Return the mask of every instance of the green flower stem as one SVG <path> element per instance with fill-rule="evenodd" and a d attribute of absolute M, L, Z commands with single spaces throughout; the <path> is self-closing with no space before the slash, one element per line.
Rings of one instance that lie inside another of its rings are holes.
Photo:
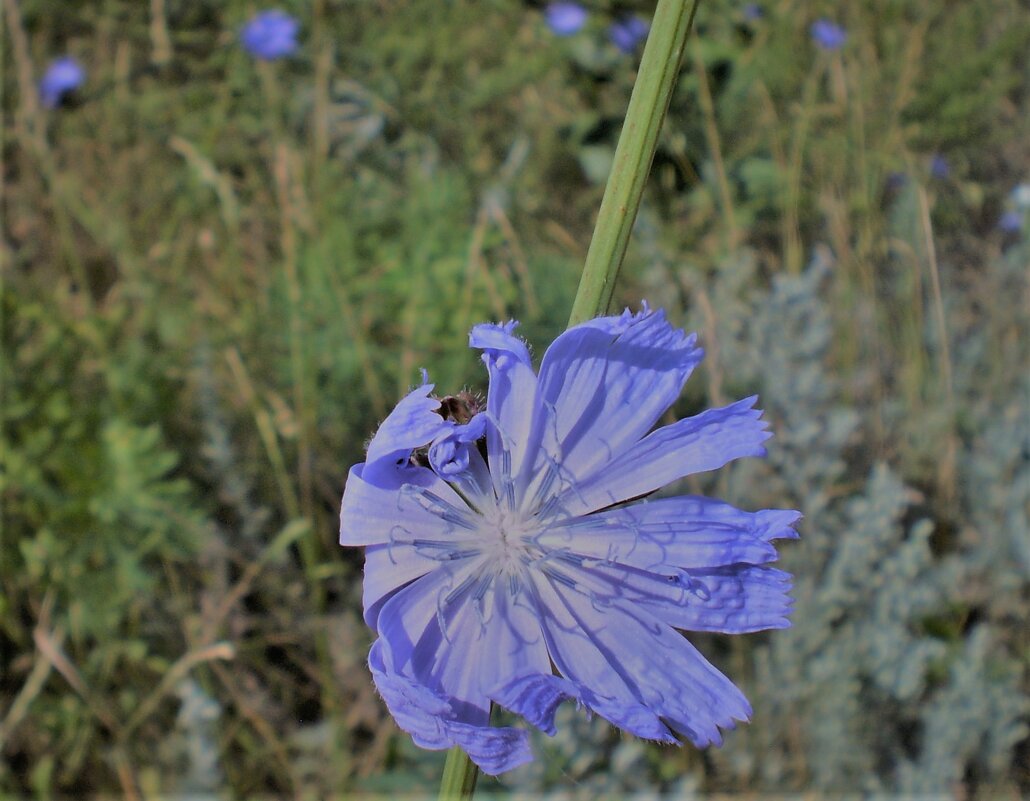
<path fill-rule="evenodd" d="M 569 323 L 569 327 L 607 312 L 649 172 L 658 137 L 667 111 L 699 0 L 659 0 L 652 22 L 616 151 Z M 439 794 L 439 801 L 466 801 L 473 797 L 479 769 L 459 746 L 448 751 Z"/>
<path fill-rule="evenodd" d="M 659 0 L 653 18 L 601 205 L 569 323 L 569 327 L 607 312 L 650 170 L 657 141 L 670 101 L 699 0 Z"/>
<path fill-rule="evenodd" d="M 473 763 L 464 750 L 455 745 L 448 753 L 441 782 L 439 801 L 466 801 L 472 798 L 479 773 L 478 767 Z"/>

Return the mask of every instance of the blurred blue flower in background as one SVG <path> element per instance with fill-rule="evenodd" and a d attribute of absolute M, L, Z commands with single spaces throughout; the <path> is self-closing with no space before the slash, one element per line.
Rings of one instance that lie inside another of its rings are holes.
<path fill-rule="evenodd" d="M 639 44 L 646 38 L 649 31 L 649 24 L 637 16 L 632 16 L 613 22 L 609 28 L 609 38 L 618 49 L 627 54 L 633 53 Z"/>
<path fill-rule="evenodd" d="M 341 507 L 341 545 L 366 547 L 363 592 L 364 620 L 378 635 L 368 656 L 374 682 L 399 726 L 421 747 L 438 750 L 459 744 L 488 775 L 503 772 L 532 759 L 525 729 L 490 726 L 490 705 L 495 702 L 551 735 L 557 706 L 568 698 L 638 737 L 669 743 L 721 744 L 723 730 L 749 718 L 751 709 L 743 694 L 676 630 L 740 633 L 787 627 L 790 575 L 767 565 L 778 557 L 773 540 L 796 537 L 797 512 L 782 510 L 745 511 L 698 495 L 639 500 L 688 475 L 716 469 L 738 458 L 766 454 L 762 443 L 770 436 L 753 397 L 652 430 L 703 356 L 694 339 L 645 307 L 641 313 L 594 319 L 564 332 L 548 349 L 536 374 L 526 344 L 512 333 L 516 323 L 477 325 L 470 334 L 471 346 L 482 350 L 490 381 L 485 407 L 471 397 L 435 399 L 427 382 L 400 400 L 368 445 L 366 461 L 350 469 Z"/>
<path fill-rule="evenodd" d="M 1020 231 L 1023 223 L 1022 216 L 1018 211 L 1010 210 L 1002 214 L 998 223 L 998 228 L 1003 231 L 1009 233 L 1014 233 Z"/>
<path fill-rule="evenodd" d="M 843 28 L 835 23 L 825 19 L 819 19 L 810 26 L 810 33 L 813 40 L 821 49 L 833 51 L 840 49 L 847 42 L 847 33 Z"/>
<path fill-rule="evenodd" d="M 908 177 L 904 172 L 898 171 L 892 171 L 887 175 L 885 184 L 888 191 L 896 191 L 907 185 Z"/>
<path fill-rule="evenodd" d="M 1011 193 L 1011 200 L 1016 206 L 1022 209 L 1030 209 L 1030 184 L 1024 183 L 1016 186 Z"/>
<path fill-rule="evenodd" d="M 251 18 L 240 31 L 240 41 L 249 54 L 261 60 L 275 60 L 291 55 L 297 50 L 298 44 L 296 38 L 299 28 L 299 22 L 293 17 L 277 8 L 260 12 Z"/>
<path fill-rule="evenodd" d="M 946 179 L 950 174 L 950 166 L 945 157 L 939 154 L 934 154 L 931 160 L 930 167 L 930 172 L 931 176 L 937 179 L 942 180 Z"/>
<path fill-rule="evenodd" d="M 763 10 L 759 4 L 752 2 L 744 6 L 743 13 L 744 19 L 748 21 L 756 21 L 762 18 L 763 14 Z"/>
<path fill-rule="evenodd" d="M 588 19 L 588 12 L 583 6 L 574 2 L 553 2 L 548 5 L 544 12 L 546 23 L 554 34 L 560 36 L 570 36 L 582 29 Z"/>
<path fill-rule="evenodd" d="M 84 68 L 73 57 L 65 56 L 52 60 L 39 83 L 41 102 L 45 108 L 56 108 L 64 96 L 82 85 L 86 76 Z"/>

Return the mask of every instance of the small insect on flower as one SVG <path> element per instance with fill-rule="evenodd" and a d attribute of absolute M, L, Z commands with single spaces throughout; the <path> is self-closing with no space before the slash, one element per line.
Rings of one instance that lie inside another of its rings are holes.
<path fill-rule="evenodd" d="M 79 87 L 84 83 L 86 74 L 84 69 L 77 60 L 69 56 L 64 56 L 54 60 L 50 63 L 39 84 L 41 102 L 44 107 L 52 109 L 58 107 L 65 96 Z"/>
<path fill-rule="evenodd" d="M 842 27 L 831 21 L 824 19 L 819 19 L 810 26 L 810 34 L 813 40 L 821 49 L 829 51 L 839 50 L 847 42 L 847 33 Z"/>
<path fill-rule="evenodd" d="M 469 343 L 482 351 L 490 382 L 485 405 L 466 395 L 437 401 L 427 380 L 401 400 L 372 437 L 365 462 L 350 469 L 342 502 L 340 544 L 366 547 L 363 591 L 364 619 L 377 635 L 368 657 L 373 679 L 396 722 L 423 748 L 444 749 L 458 744 L 485 773 L 498 774 L 532 759 L 525 729 L 489 725 L 492 702 L 552 735 L 557 705 L 568 698 L 636 736 L 668 743 L 688 740 L 698 747 L 721 743 L 721 732 L 752 713 L 742 693 L 695 649 L 679 630 L 737 633 L 787 627 L 790 575 L 768 565 L 777 558 L 775 539 L 794 538 L 798 512 L 783 510 L 744 511 L 699 495 L 646 499 L 656 490 L 689 474 L 714 470 L 739 457 L 764 455 L 763 442 L 770 436 L 751 398 L 652 430 L 703 355 L 689 336 L 646 307 L 640 313 L 594 319 L 570 329 L 554 340 L 535 373 L 526 344 L 512 333 L 517 323 L 477 325 Z"/>
<path fill-rule="evenodd" d="M 269 61 L 280 59 L 293 54 L 298 48 L 296 37 L 300 26 L 297 20 L 285 12 L 277 9 L 272 9 L 256 13 L 243 27 L 240 32 L 240 40 L 245 50 L 257 59 Z"/>
<path fill-rule="evenodd" d="M 588 11 L 577 2 L 552 2 L 546 8 L 544 14 L 546 23 L 553 33 L 558 36 L 570 36 L 582 29 L 588 19 Z"/>

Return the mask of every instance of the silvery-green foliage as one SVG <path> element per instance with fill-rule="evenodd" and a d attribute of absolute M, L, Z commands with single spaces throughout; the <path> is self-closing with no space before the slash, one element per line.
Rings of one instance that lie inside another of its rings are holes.
<path fill-rule="evenodd" d="M 192 678 L 186 678 L 175 687 L 175 695 L 180 703 L 174 727 L 161 744 L 161 758 L 164 763 L 175 767 L 167 772 L 175 777 L 174 783 L 170 788 L 170 798 L 202 799 L 215 798 L 224 781 L 217 744 L 217 726 L 222 711 L 218 702 L 213 698 Z"/>
<path fill-rule="evenodd" d="M 556 717 L 557 733 L 553 738 L 534 732 L 533 747 L 540 758 L 517 769 L 501 778 L 501 785 L 512 790 L 512 798 L 547 798 L 551 801 L 625 797 L 628 792 L 645 799 L 659 787 L 676 798 L 691 798 L 701 780 L 697 774 L 680 775 L 669 787 L 663 787 L 654 775 L 652 759 L 646 742 L 618 733 L 605 719 L 590 715 L 568 703 L 558 710 Z"/>
<path fill-rule="evenodd" d="M 962 651 L 952 662 L 947 683 L 920 711 L 925 737 L 924 744 L 914 759 L 901 761 L 896 789 L 905 793 L 948 793 L 960 784 L 965 764 L 975 760 L 993 774 L 1002 774 L 1008 765 L 1014 745 L 1027 736 L 1028 730 L 1025 720 L 1030 704 L 1020 692 L 1020 670 L 1015 662 L 997 659 L 998 644 L 993 641 L 990 627 L 981 624 L 966 637 Z"/>
<path fill-rule="evenodd" d="M 334 759 L 334 743 L 340 736 L 339 729 L 332 720 L 300 725 L 291 735 L 289 739 L 291 769 L 296 780 L 318 797 L 331 797 L 340 782 L 340 776 L 345 766 L 331 764 Z"/>
<path fill-rule="evenodd" d="M 201 452 L 209 476 L 218 488 L 218 497 L 239 516 L 238 530 L 243 540 L 253 540 L 263 534 L 270 515 L 270 510 L 255 503 L 253 482 L 242 468 L 225 413 L 221 407 L 213 371 L 212 349 L 210 343 L 204 342 L 197 349 L 195 357 L 195 374 L 197 386 L 196 405 L 204 436 L 204 441 Z"/>
<path fill-rule="evenodd" d="M 930 664 L 943 653 L 944 644 L 919 632 L 921 617 L 935 611 L 952 576 L 949 568 L 935 564 L 926 542 L 932 528 L 925 520 L 906 530 L 901 520 L 913 496 L 887 467 L 879 466 L 868 480 L 864 495 L 847 502 L 841 527 L 833 529 L 839 542 L 829 560 L 821 567 L 801 549 L 798 557 L 806 561 L 810 570 L 801 575 L 796 585 L 797 605 L 792 629 L 773 640 L 762 686 L 768 681 L 778 684 L 784 700 L 777 702 L 786 721 L 800 718 L 801 737 L 812 782 L 823 789 L 861 788 L 872 791 L 888 785 L 890 779 L 879 774 L 878 763 L 881 756 L 892 755 L 901 741 L 900 720 L 891 725 L 891 716 L 925 689 Z"/>
<path fill-rule="evenodd" d="M 1027 422 L 1027 411 L 1030 406 L 1030 375 L 1015 384 L 1013 396 L 992 408 L 986 425 L 973 442 L 968 454 L 968 494 L 978 500 L 971 516 L 979 534 L 974 562 L 979 569 L 991 569 L 1000 583 L 991 589 L 1001 595 L 996 602 L 1018 601 L 1022 590 L 1024 605 L 1027 582 L 1030 578 L 1030 426 Z M 1026 614 L 1026 606 L 1017 604 L 1011 611 L 1015 614 Z"/>
<path fill-rule="evenodd" d="M 994 262 L 983 277 L 982 297 L 966 299 L 967 307 L 989 302 L 990 315 L 985 325 L 977 325 L 971 308 L 961 318 L 965 324 L 957 339 L 955 362 L 956 383 L 965 393 L 959 422 L 967 432 L 960 461 L 964 476 L 960 484 L 969 513 L 969 528 L 963 532 L 972 564 L 982 580 L 980 600 L 1026 621 L 1030 575 L 1030 375 L 1025 368 L 1030 362 L 1030 318 L 1026 304 L 1026 266 L 1030 257 L 1030 242 L 1024 242 Z M 997 391 L 982 392 L 984 385 L 997 387 Z"/>
<path fill-rule="evenodd" d="M 960 523 L 954 524 L 936 508 L 934 496 L 907 486 L 896 469 L 877 463 L 862 468 L 871 416 L 862 404 L 844 400 L 845 385 L 853 393 L 855 376 L 841 376 L 828 369 L 835 334 L 827 300 L 833 263 L 822 255 L 799 277 L 778 276 L 763 290 L 752 258 L 744 254 L 723 264 L 714 278 L 679 277 L 691 294 L 704 292 L 716 319 L 706 319 L 694 302 L 694 322 L 719 374 L 710 374 L 710 387 L 724 381 L 758 391 L 776 432 L 767 460 L 736 470 L 733 501 L 762 504 L 768 493 L 806 512 L 801 542 L 785 554 L 785 567 L 796 575 L 794 626 L 754 646 L 753 725 L 730 735 L 723 750 L 711 753 L 719 782 L 735 776 L 739 786 L 775 788 L 787 784 L 833 790 L 946 792 L 969 772 L 985 787 L 1002 786 L 1010 774 L 1015 745 L 1026 736 L 1025 666 L 1019 663 L 1013 638 L 1026 623 L 1027 572 L 1027 512 L 1030 495 L 1025 379 L 1015 379 L 1005 400 L 974 391 L 990 366 L 985 354 L 1007 339 L 973 321 L 957 349 L 956 401 L 970 434 L 958 461 Z M 1013 304 L 1012 265 L 994 264 L 994 280 Z M 902 423 L 926 438 L 940 424 L 911 414 Z M 850 475 L 868 469 L 864 486 L 855 487 Z M 1002 309 L 1001 320 L 1019 320 L 1017 309 Z M 971 614 L 987 622 L 965 628 Z M 942 447 L 939 441 L 925 443 L 928 451 Z"/>
<path fill-rule="evenodd" d="M 849 467 L 844 449 L 856 440 L 860 417 L 856 409 L 840 401 L 844 379 L 825 368 L 835 334 L 830 311 L 823 301 L 833 265 L 821 251 L 807 271 L 798 277 L 776 276 L 770 288 L 762 281 L 754 253 L 741 251 L 726 260 L 712 279 L 706 280 L 686 270 L 681 278 L 690 296 L 690 319 L 686 328 L 701 332 L 701 344 L 705 347 L 710 386 L 730 384 L 725 393 L 756 391 L 775 434 L 765 461 L 740 464 L 734 502 L 755 505 L 766 503 L 802 509 L 808 521 L 805 548 L 825 559 L 835 542 L 817 532 L 811 533 L 813 519 L 820 519 Z M 708 320 L 698 299 L 703 295 L 715 318 Z"/>

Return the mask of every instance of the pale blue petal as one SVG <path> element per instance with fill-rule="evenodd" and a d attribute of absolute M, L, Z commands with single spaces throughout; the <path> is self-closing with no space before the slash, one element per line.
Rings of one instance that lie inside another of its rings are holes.
<path fill-rule="evenodd" d="M 419 659 L 423 662 L 435 660 L 436 652 L 445 641 L 441 631 L 441 620 L 447 613 L 453 619 L 456 608 L 464 605 L 466 598 L 458 597 L 458 604 L 447 598 L 461 594 L 455 592 L 474 577 L 475 568 L 473 562 L 459 562 L 454 565 L 441 567 L 404 587 L 386 602 L 379 616 L 377 630 L 384 643 L 386 663 L 393 672 L 413 674 L 425 682 L 427 677 L 418 673 L 414 660 Z M 420 643 L 427 643 L 429 648 L 421 647 L 421 653 L 415 653 Z M 454 698 L 455 687 L 444 693 Z M 473 701 L 468 697 L 462 697 L 462 701 Z M 483 699 L 475 699 L 480 707 Z M 442 691 L 442 688 L 433 686 L 434 690 Z"/>
<path fill-rule="evenodd" d="M 547 673 L 535 673 L 516 677 L 493 693 L 490 698 L 510 711 L 521 716 L 528 722 L 551 736 L 556 734 L 554 718 L 558 706 L 564 701 L 571 698 L 578 699 L 579 695 L 574 684 L 558 676 Z"/>
<path fill-rule="evenodd" d="M 379 632 L 384 642 L 386 663 L 393 671 L 411 676 L 460 706 L 488 710 L 490 693 L 511 681 L 513 676 L 549 670 L 549 659 L 535 610 L 525 605 L 516 593 L 490 575 L 482 576 L 481 563 L 438 570 L 401 590 L 386 603 L 379 617 Z"/>
<path fill-rule="evenodd" d="M 484 361 L 492 360 L 500 363 L 502 370 L 506 365 L 506 356 L 527 365 L 532 364 L 527 344 L 513 333 L 520 323 L 513 320 L 505 324 L 484 323 L 474 326 L 470 332 L 469 339 L 470 347 L 484 351 Z"/>
<path fill-rule="evenodd" d="M 691 580 L 698 588 L 692 593 L 693 599 L 690 604 L 674 608 L 648 601 L 644 603 L 667 623 L 681 629 L 739 634 L 789 627 L 793 601 L 788 594 L 792 587 L 790 574 L 774 568 L 758 566 L 730 566 L 711 570 L 688 570 Z"/>
<path fill-rule="evenodd" d="M 489 709 L 489 698 L 496 689 L 510 682 L 513 676 L 550 670 L 550 663 L 539 621 L 530 609 L 524 606 L 494 579 L 481 577 L 478 583 L 468 587 L 466 599 L 449 608 L 430 623 L 418 644 L 412 663 L 413 670 L 432 686 L 437 687 L 448 696 L 483 709 Z"/>
<path fill-rule="evenodd" d="M 667 726 L 690 739 L 698 747 L 721 742 L 720 728 L 732 728 L 737 720 L 747 720 L 751 710 L 745 698 L 729 680 L 709 664 L 684 637 L 643 608 L 602 597 L 603 583 L 581 573 L 574 576 L 560 566 L 542 571 L 547 577 L 535 582 L 551 655 L 564 677 L 578 687 L 582 702 L 620 727 L 644 737 L 669 740 L 661 731 Z"/>
<path fill-rule="evenodd" d="M 493 483 L 488 466 L 479 451 L 477 441 L 486 435 L 488 427 L 488 414 L 479 413 L 464 425 L 458 425 L 433 442 L 429 449 L 428 454 L 431 466 L 440 477 L 456 486 L 480 512 L 495 506 Z"/>
<path fill-rule="evenodd" d="M 685 496 L 637 503 L 558 522 L 533 540 L 543 547 L 567 550 L 575 554 L 660 573 L 662 568 L 687 568 L 714 567 L 739 563 L 761 564 L 775 560 L 778 555 L 770 540 L 798 536 L 792 526 L 800 517 L 799 513 L 785 510 L 765 510 L 753 513 L 740 510 L 726 503 L 698 496 Z"/>
<path fill-rule="evenodd" d="M 642 701 L 633 676 L 621 662 L 615 658 L 605 643 L 597 641 L 592 632 L 583 628 L 579 620 L 570 610 L 545 577 L 537 577 L 534 583 L 540 602 L 540 615 L 550 657 L 560 673 L 575 689 L 575 699 L 614 724 L 639 737 L 666 742 L 676 742 L 673 734 L 654 711 L 650 710 Z M 547 710 L 553 702 L 550 691 L 559 687 L 537 684 L 522 688 L 530 694 L 520 702 L 524 708 L 531 709 L 535 706 Z M 542 729 L 549 723 L 546 717 L 541 717 Z M 509 696 L 505 701 L 514 702 Z"/>
<path fill-rule="evenodd" d="M 424 576 L 440 569 L 440 562 L 411 547 L 398 548 L 387 544 L 368 546 L 365 551 L 364 579 L 362 589 L 362 600 L 364 612 L 364 620 L 369 627 L 376 631 L 381 606 L 399 589 Z"/>
<path fill-rule="evenodd" d="M 533 756 L 527 731 L 512 727 L 475 726 L 458 722 L 450 724 L 449 728 L 455 745 L 460 746 L 469 756 L 472 761 L 487 775 L 496 776 L 532 761 Z"/>
<path fill-rule="evenodd" d="M 648 432 L 678 396 L 686 379 L 702 358 L 703 352 L 694 345 L 697 338 L 669 325 L 662 312 L 645 311 L 637 315 L 595 319 L 566 331 L 547 350 L 540 369 L 540 394 L 544 405 L 553 405 L 558 439 L 561 444 L 563 467 L 578 478 L 587 477 L 605 464 L 616 459 Z"/>
<path fill-rule="evenodd" d="M 378 482 L 380 473 L 405 467 L 413 450 L 425 446 L 453 427 L 453 423 L 442 418 L 436 411 L 440 406 L 440 401 L 429 396 L 435 385 L 423 384 L 401 400 L 380 426 L 369 444 L 366 459 L 367 468 L 365 474 L 366 481 Z"/>
<path fill-rule="evenodd" d="M 371 483 L 365 479 L 371 471 L 367 464 L 357 464 L 349 473 L 341 505 L 340 522 L 340 545 L 353 546 L 389 543 L 408 544 L 415 540 L 460 541 L 467 538 L 475 524 L 471 511 L 459 495 L 429 469 L 413 466 L 397 471 L 378 471 L 378 483 Z"/>
<path fill-rule="evenodd" d="M 490 472 L 499 502 L 507 508 L 514 509 L 521 492 L 516 486 L 516 480 L 521 475 L 528 478 L 534 466 L 539 445 L 539 432 L 534 430 L 534 419 L 538 417 L 537 378 L 532 368 L 528 350 L 524 342 L 512 334 L 516 323 L 506 325 L 484 324 L 475 326 L 470 333 L 470 346 L 484 350 L 483 359 L 489 371 L 489 386 L 487 402 L 487 415 L 492 424 L 487 431 L 487 446 Z"/>
<path fill-rule="evenodd" d="M 496 728 L 488 726 L 489 713 L 464 717 L 456 713 L 448 699 L 412 679 L 389 670 L 383 657 L 381 640 L 377 640 L 370 651 L 369 662 L 375 684 L 398 725 L 410 734 L 417 745 L 432 750 L 443 750 L 456 745 L 461 746 L 475 763 L 487 774 L 494 775 L 510 770 L 532 760 L 527 732 L 510 727 Z"/>
<path fill-rule="evenodd" d="M 767 542 L 778 539 L 798 539 L 800 535 L 796 529 L 796 525 L 803 517 L 801 512 L 794 510 L 763 510 L 756 513 L 756 518 L 760 523 L 756 530 Z"/>
<path fill-rule="evenodd" d="M 753 396 L 725 407 L 707 411 L 656 430 L 631 447 L 619 458 L 565 492 L 560 500 L 565 514 L 569 516 L 581 515 L 647 494 L 687 475 L 716 469 L 737 458 L 766 455 L 762 443 L 771 435 L 760 418 L 761 412 L 752 408 L 758 397 Z"/>
<path fill-rule="evenodd" d="M 369 654 L 369 664 L 377 688 L 386 701 L 391 713 L 401 728 L 409 732 L 420 746 L 433 749 L 449 748 L 450 743 L 441 720 L 449 716 L 451 711 L 448 701 L 418 683 L 390 671 L 383 662 L 383 640 L 375 640 Z"/>
<path fill-rule="evenodd" d="M 465 502 L 430 470 L 414 466 L 381 470 L 376 474 L 381 486 L 365 481 L 369 466 L 359 463 L 349 473 L 341 508 L 340 542 L 345 545 L 366 545 L 363 591 L 363 604 L 366 622 L 374 628 L 381 602 L 400 587 L 440 567 L 478 554 L 474 540 L 475 521 Z"/>
<path fill-rule="evenodd" d="M 510 681 L 513 674 L 546 670 L 550 666 L 540 627 L 528 608 L 517 608 L 517 600 L 502 590 L 496 593 L 474 564 L 470 568 L 455 570 L 440 569 L 396 593 L 384 606 L 379 617 L 379 669 L 392 680 L 406 719 L 395 718 L 423 747 L 440 748 L 459 743 L 486 772 L 497 773 L 529 759 L 528 745 L 511 731 L 488 728 L 490 702 L 487 691 Z M 420 704 L 405 687 L 416 687 L 429 700 Z M 389 703 L 390 699 L 378 680 L 377 684 Z M 446 702 L 446 710 L 440 709 L 439 702 Z"/>
<path fill-rule="evenodd" d="M 668 625 L 684 630 L 713 631 L 735 634 L 790 627 L 788 617 L 792 607 L 790 574 L 770 567 L 740 564 L 721 567 L 682 570 L 673 568 L 661 573 L 593 560 L 581 560 L 566 554 L 564 571 L 582 583 L 591 587 L 594 599 L 602 605 L 628 603 L 645 608 Z"/>
<path fill-rule="evenodd" d="M 479 413 L 466 424 L 458 425 L 433 441 L 428 453 L 430 464 L 435 472 L 449 482 L 469 470 L 470 452 L 475 450 L 475 442 L 486 434 L 487 416 Z"/>
<path fill-rule="evenodd" d="M 519 514 L 528 516 L 540 513 L 542 507 L 548 504 L 554 505 L 561 493 L 575 485 L 576 477 L 565 467 L 562 457 L 561 446 L 558 440 L 554 407 L 548 404 L 539 404 L 535 414 L 530 436 L 530 451 L 536 454 L 532 462 L 527 459 L 520 474 L 516 479 L 516 493 L 519 499 Z"/>
<path fill-rule="evenodd" d="M 476 446 L 468 449 L 468 467 L 465 472 L 455 477 L 453 482 L 456 486 L 468 499 L 471 505 L 481 513 L 485 513 L 496 508 L 496 498 L 493 486 L 493 480 L 486 461 Z"/>
<path fill-rule="evenodd" d="M 516 678 L 491 698 L 510 711 L 520 715 L 528 722 L 552 736 L 556 734 L 554 719 L 558 706 L 566 700 L 574 700 L 578 706 L 584 706 L 627 731 L 643 738 L 670 743 L 678 742 L 673 734 L 651 710 L 639 703 L 601 696 L 581 684 L 550 674 L 534 674 Z"/>
<path fill-rule="evenodd" d="M 419 641 L 411 662 L 414 673 L 455 701 L 489 712 L 489 697 L 483 685 L 486 679 L 485 671 L 497 668 L 498 659 L 488 648 L 488 629 L 481 611 L 472 595 L 483 585 L 489 594 L 489 580 L 481 577 L 479 586 L 470 586 L 466 596 L 456 601 L 444 605 L 440 599 L 441 612 L 435 616 Z M 461 585 L 456 585 L 448 591 L 460 590 Z"/>
<path fill-rule="evenodd" d="M 495 581 L 493 599 L 485 599 L 480 611 L 485 622 L 486 632 L 482 648 L 477 654 L 480 663 L 476 671 L 482 692 L 492 698 L 499 688 L 509 685 L 514 676 L 550 672 L 550 660 L 536 608 L 529 604 L 521 587 L 513 587 L 511 580 L 500 577 Z"/>

